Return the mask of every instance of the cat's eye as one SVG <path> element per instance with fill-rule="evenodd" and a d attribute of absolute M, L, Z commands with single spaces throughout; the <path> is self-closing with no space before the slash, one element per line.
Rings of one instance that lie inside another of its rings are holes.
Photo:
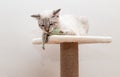
<path fill-rule="evenodd" d="M 41 26 L 44 27 L 44 25 L 43 24 L 39 24 L 40 28 Z"/>
<path fill-rule="evenodd" d="M 57 17 L 58 19 L 59 15 L 53 15 L 52 18 Z"/>
<path fill-rule="evenodd" d="M 52 23 L 49 25 L 54 25 Z"/>
<path fill-rule="evenodd" d="M 45 25 L 40 25 L 43 26 Z"/>
<path fill-rule="evenodd" d="M 51 17 L 54 18 L 56 16 L 54 15 Z"/>

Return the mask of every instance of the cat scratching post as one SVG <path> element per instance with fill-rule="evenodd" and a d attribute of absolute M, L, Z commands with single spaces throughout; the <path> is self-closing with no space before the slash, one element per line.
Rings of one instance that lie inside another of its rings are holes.
<path fill-rule="evenodd" d="M 61 71 L 61 77 L 79 77 L 79 69 L 78 65 L 79 67 L 78 56 L 78 44 L 84 44 L 99 43 L 110 43 L 112 39 L 111 37 L 95 36 L 78 36 L 62 35 L 54 35 L 50 37 L 48 44 L 60 44 L 60 55 Z M 42 39 L 40 38 L 35 38 L 37 39 L 33 39 L 33 44 L 40 44 L 42 43 Z"/>

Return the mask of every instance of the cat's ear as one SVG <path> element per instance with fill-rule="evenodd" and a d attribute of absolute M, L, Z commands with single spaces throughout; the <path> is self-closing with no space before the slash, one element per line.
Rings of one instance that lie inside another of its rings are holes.
<path fill-rule="evenodd" d="M 62 10 L 60 9 L 55 10 L 53 12 L 53 16 L 57 16 L 56 15 L 58 16 L 60 11 Z"/>
<path fill-rule="evenodd" d="M 35 14 L 37 15 L 31 15 L 31 17 L 38 19 L 42 18 L 41 17 L 40 14 Z"/>

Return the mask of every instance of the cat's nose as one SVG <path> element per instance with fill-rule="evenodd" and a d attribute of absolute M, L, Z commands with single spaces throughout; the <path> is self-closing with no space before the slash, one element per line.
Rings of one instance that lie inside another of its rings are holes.
<path fill-rule="evenodd" d="M 47 27 L 44 29 L 48 32 L 49 32 L 49 28 Z"/>

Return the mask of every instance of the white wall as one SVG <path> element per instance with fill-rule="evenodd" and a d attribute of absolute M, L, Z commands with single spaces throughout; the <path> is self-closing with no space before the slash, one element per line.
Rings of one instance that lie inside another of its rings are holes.
<path fill-rule="evenodd" d="M 46 47 L 46 51 L 42 51 L 41 46 L 41 45 L 36 46 L 32 45 L 31 41 L 33 37 L 38 37 L 39 31 L 36 31 L 39 29 L 35 20 L 31 18 L 30 17 L 31 14 L 38 13 L 44 10 L 49 9 L 53 9 L 62 8 L 62 14 L 73 14 L 83 16 L 87 16 L 89 20 L 90 26 L 89 36 L 90 35 L 109 35 L 113 37 L 113 43 L 111 44 L 104 44 L 84 45 L 80 45 L 80 61 L 79 59 L 80 65 L 80 77 L 120 77 L 120 46 L 119 48 L 120 40 L 120 9 L 120 1 L 118 0 L 1 0 L 0 3 L 0 77 L 59 77 L 59 49 L 58 51 L 59 45 L 47 45 Z"/>

